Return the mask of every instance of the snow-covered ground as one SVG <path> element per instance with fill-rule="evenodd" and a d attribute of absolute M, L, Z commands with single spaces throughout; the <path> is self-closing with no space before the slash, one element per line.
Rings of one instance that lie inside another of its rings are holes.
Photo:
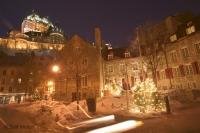
<path fill-rule="evenodd" d="M 80 101 L 79 104 L 79 110 L 77 110 L 77 106 L 76 102 L 73 102 L 67 105 L 62 102 L 54 101 L 49 101 L 41 100 L 43 101 L 38 101 L 28 106 L 25 106 L 22 108 L 19 109 L 25 111 L 23 112 L 28 112 L 38 117 L 37 122 L 40 123 L 45 122 L 45 120 L 51 118 L 50 122 L 51 121 L 55 121 L 55 122 L 59 121 L 61 123 L 65 125 L 69 125 L 88 119 L 92 117 L 87 111 L 87 106 L 85 101 Z"/>
<path fill-rule="evenodd" d="M 39 101 L 31 103 L 18 104 L 8 105 L 0 107 L 0 118 L 5 121 L 9 126 L 9 124 L 20 125 L 25 125 L 31 128 L 25 131 L 42 132 L 40 131 L 49 132 L 67 132 L 68 130 L 62 127 L 71 127 L 75 124 L 97 117 L 103 114 L 114 114 L 119 117 L 115 123 L 123 121 L 126 119 L 131 119 L 135 120 L 136 118 L 142 120 L 145 124 L 135 131 L 147 132 L 153 129 L 157 128 L 160 130 L 155 130 L 155 132 L 164 131 L 178 131 L 182 128 L 189 130 L 189 128 L 193 129 L 196 131 L 200 131 L 197 124 L 200 119 L 196 116 L 199 116 L 200 110 L 199 103 L 195 103 L 183 104 L 179 102 L 175 101 L 171 102 L 172 111 L 173 111 L 171 115 L 163 115 L 160 113 L 156 114 L 150 113 L 152 114 L 145 114 L 141 113 L 139 114 L 131 112 L 126 112 L 126 98 L 120 97 L 122 98 L 110 97 L 105 97 L 97 100 L 97 114 L 91 116 L 87 109 L 86 101 L 80 101 L 80 108 L 81 109 L 77 110 L 76 102 L 70 103 L 71 104 L 66 104 L 62 102 L 54 101 Z M 13 129 L 9 129 L 1 130 L 0 127 L 0 131 L 11 131 Z M 13 131 L 17 130 L 19 131 L 23 131 L 25 130 L 15 129 L 14 127 Z M 187 126 L 187 121 L 191 122 Z M 155 118 L 153 119 L 145 119 L 147 118 Z M 178 126 L 176 130 L 176 125 Z M 84 130 L 88 130 L 87 128 Z M 2 122 L 0 126 L 1 127 Z"/>

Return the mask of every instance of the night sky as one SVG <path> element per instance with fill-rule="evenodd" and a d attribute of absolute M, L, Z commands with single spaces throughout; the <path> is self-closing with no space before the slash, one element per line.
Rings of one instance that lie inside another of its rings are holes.
<path fill-rule="evenodd" d="M 30 14 L 33 9 L 37 12 L 42 16 L 48 16 L 54 22 L 59 23 L 65 32 L 66 36 L 70 36 L 76 33 L 82 36 L 88 40 L 93 40 L 93 28 L 98 25 L 102 31 L 103 39 L 108 42 L 111 42 L 113 46 L 121 46 L 129 44 L 135 27 L 147 21 L 153 21 L 162 19 L 169 15 L 172 15 L 178 12 L 188 10 L 198 14 L 200 13 L 200 0 L 1 0 L 0 7 L 0 35 L 3 36 L 5 35 L 9 28 L 15 28 L 20 29 L 21 23 L 24 17 Z"/>

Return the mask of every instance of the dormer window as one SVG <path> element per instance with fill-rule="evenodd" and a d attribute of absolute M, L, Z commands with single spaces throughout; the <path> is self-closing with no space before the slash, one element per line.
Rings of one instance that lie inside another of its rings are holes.
<path fill-rule="evenodd" d="M 170 36 L 170 41 L 173 42 L 177 40 L 177 38 L 176 34 L 172 34 L 174 35 Z"/>
<path fill-rule="evenodd" d="M 130 53 L 131 52 L 127 51 L 125 53 L 125 58 L 126 58 L 130 57 Z"/>
<path fill-rule="evenodd" d="M 192 25 L 186 28 L 186 34 L 188 35 L 194 33 L 196 30 L 194 25 Z"/>

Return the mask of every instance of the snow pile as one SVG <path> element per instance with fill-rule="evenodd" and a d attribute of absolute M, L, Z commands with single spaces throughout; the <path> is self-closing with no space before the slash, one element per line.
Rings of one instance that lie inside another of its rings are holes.
<path fill-rule="evenodd" d="M 97 111 L 98 113 L 107 114 L 115 113 L 125 109 L 126 105 L 126 101 L 125 97 L 114 97 L 110 96 L 108 97 L 104 97 L 100 99 L 97 100 Z"/>
<path fill-rule="evenodd" d="M 24 107 L 23 111 L 31 113 L 36 117 L 36 123 L 41 124 L 45 124 L 46 122 L 50 123 L 51 122 L 55 124 L 55 122 L 59 121 L 60 123 L 69 125 L 89 118 L 90 117 L 87 112 L 87 106 L 85 101 L 80 101 L 79 104 L 79 110 L 77 110 L 77 106 L 76 102 L 73 102 L 67 105 L 66 106 L 63 102 L 53 101 L 47 101 L 43 100 L 34 103 L 29 106 Z"/>

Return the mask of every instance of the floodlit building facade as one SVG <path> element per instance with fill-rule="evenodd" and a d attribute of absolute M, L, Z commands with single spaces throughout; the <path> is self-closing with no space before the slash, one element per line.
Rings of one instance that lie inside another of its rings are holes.
<path fill-rule="evenodd" d="M 195 16 L 190 14 L 182 14 L 175 16 L 170 16 L 158 23 L 141 27 L 138 28 L 138 36 L 140 45 L 144 48 L 150 46 L 155 48 L 157 53 L 154 57 L 156 58 L 156 73 L 157 85 L 158 89 L 167 91 L 172 90 L 187 90 L 200 89 L 200 62 L 199 58 L 200 38 L 200 20 L 199 16 Z M 151 45 L 155 43 L 157 45 Z M 144 52 L 145 54 L 145 49 Z"/>
<path fill-rule="evenodd" d="M 55 25 L 53 25 L 51 21 L 47 18 L 43 17 L 40 17 L 37 13 L 33 12 L 33 13 L 27 16 L 23 21 L 21 27 L 21 31 L 15 30 L 11 30 L 9 33 L 8 37 L 0 38 L 0 47 L 10 54 L 21 52 L 41 51 L 56 50 L 61 50 L 64 46 L 66 40 L 64 34 L 62 30 L 59 26 Z"/>
<path fill-rule="evenodd" d="M 78 99 L 83 99 L 99 97 L 102 86 L 101 77 L 102 79 L 101 72 L 101 62 L 102 62 L 100 50 L 101 44 L 101 36 L 100 29 L 96 27 L 95 32 L 95 43 L 91 43 L 85 40 L 79 36 L 77 35 L 72 36 L 72 38 L 67 41 L 66 45 L 61 52 L 61 72 L 57 75 L 58 77 L 56 81 L 56 87 L 55 98 L 70 101 L 74 101 Z"/>

